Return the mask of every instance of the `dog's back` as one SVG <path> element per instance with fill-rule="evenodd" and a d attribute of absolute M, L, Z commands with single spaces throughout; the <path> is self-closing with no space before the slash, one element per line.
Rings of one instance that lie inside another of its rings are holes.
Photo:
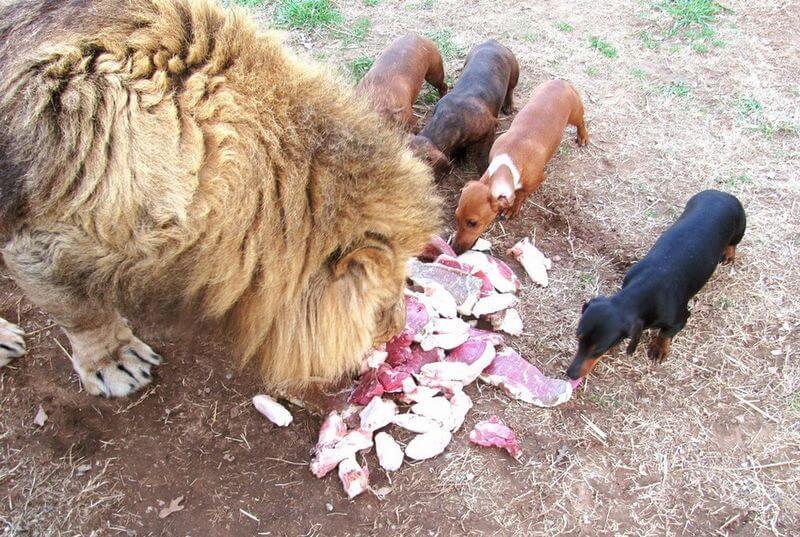
<path fill-rule="evenodd" d="M 646 256 L 629 270 L 623 282 L 623 289 L 634 281 L 643 280 L 658 282 L 669 287 L 669 292 L 677 295 L 684 304 L 702 288 L 714 272 L 728 246 L 738 244 L 742 239 L 746 225 L 745 211 L 737 198 L 729 194 L 715 190 L 706 190 L 695 195 L 688 201 L 682 214 L 658 239 Z"/>

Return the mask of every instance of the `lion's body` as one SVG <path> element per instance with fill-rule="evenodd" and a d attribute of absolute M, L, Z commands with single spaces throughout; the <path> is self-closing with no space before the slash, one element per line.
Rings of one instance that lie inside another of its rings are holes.
<path fill-rule="evenodd" d="M 275 36 L 257 33 L 240 14 L 227 12 L 204 0 L 38 0 L 15 3 L 0 12 L 0 220 L 6 263 L 24 290 L 43 307 L 80 301 L 132 311 L 146 311 L 219 323 L 226 326 L 243 359 L 260 358 L 265 379 L 272 384 L 318 377 L 333 378 L 353 368 L 380 330 L 381 311 L 400 298 L 405 258 L 415 253 L 438 226 L 438 206 L 426 168 L 403 149 L 397 133 L 384 131 L 379 120 L 331 75 L 286 53 Z M 350 252 L 382 248 L 389 257 L 368 268 L 359 260 L 350 277 L 337 277 L 335 263 Z M 53 311 L 57 319 L 69 329 L 63 312 Z"/>

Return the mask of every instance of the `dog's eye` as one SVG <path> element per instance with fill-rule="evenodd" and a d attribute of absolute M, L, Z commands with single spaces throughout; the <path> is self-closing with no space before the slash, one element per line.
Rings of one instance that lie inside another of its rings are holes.
<path fill-rule="evenodd" d="M 469 220 L 466 222 L 468 227 L 473 228 L 477 226 L 477 221 L 473 220 Z"/>

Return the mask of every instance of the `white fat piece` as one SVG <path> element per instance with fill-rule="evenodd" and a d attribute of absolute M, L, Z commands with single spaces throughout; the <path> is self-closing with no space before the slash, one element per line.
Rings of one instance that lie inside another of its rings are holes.
<path fill-rule="evenodd" d="M 520 172 L 511 158 L 506 152 L 493 158 L 487 170 L 488 177 L 492 177 L 501 166 L 507 166 L 511 172 L 513 180 L 513 191 L 508 191 L 506 184 L 500 185 L 493 181 L 491 184 L 491 194 L 496 199 L 504 196 L 511 199 L 516 191 L 522 188 Z"/>

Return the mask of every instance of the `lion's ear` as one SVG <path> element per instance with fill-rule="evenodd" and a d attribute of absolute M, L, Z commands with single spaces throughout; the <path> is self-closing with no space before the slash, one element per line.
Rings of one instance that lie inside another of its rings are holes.
<path fill-rule="evenodd" d="M 339 279 L 348 273 L 357 272 L 367 273 L 370 268 L 380 268 L 391 264 L 391 251 L 387 246 L 380 244 L 369 244 L 363 246 L 357 247 L 340 258 L 334 263 L 333 270 L 334 278 Z"/>

